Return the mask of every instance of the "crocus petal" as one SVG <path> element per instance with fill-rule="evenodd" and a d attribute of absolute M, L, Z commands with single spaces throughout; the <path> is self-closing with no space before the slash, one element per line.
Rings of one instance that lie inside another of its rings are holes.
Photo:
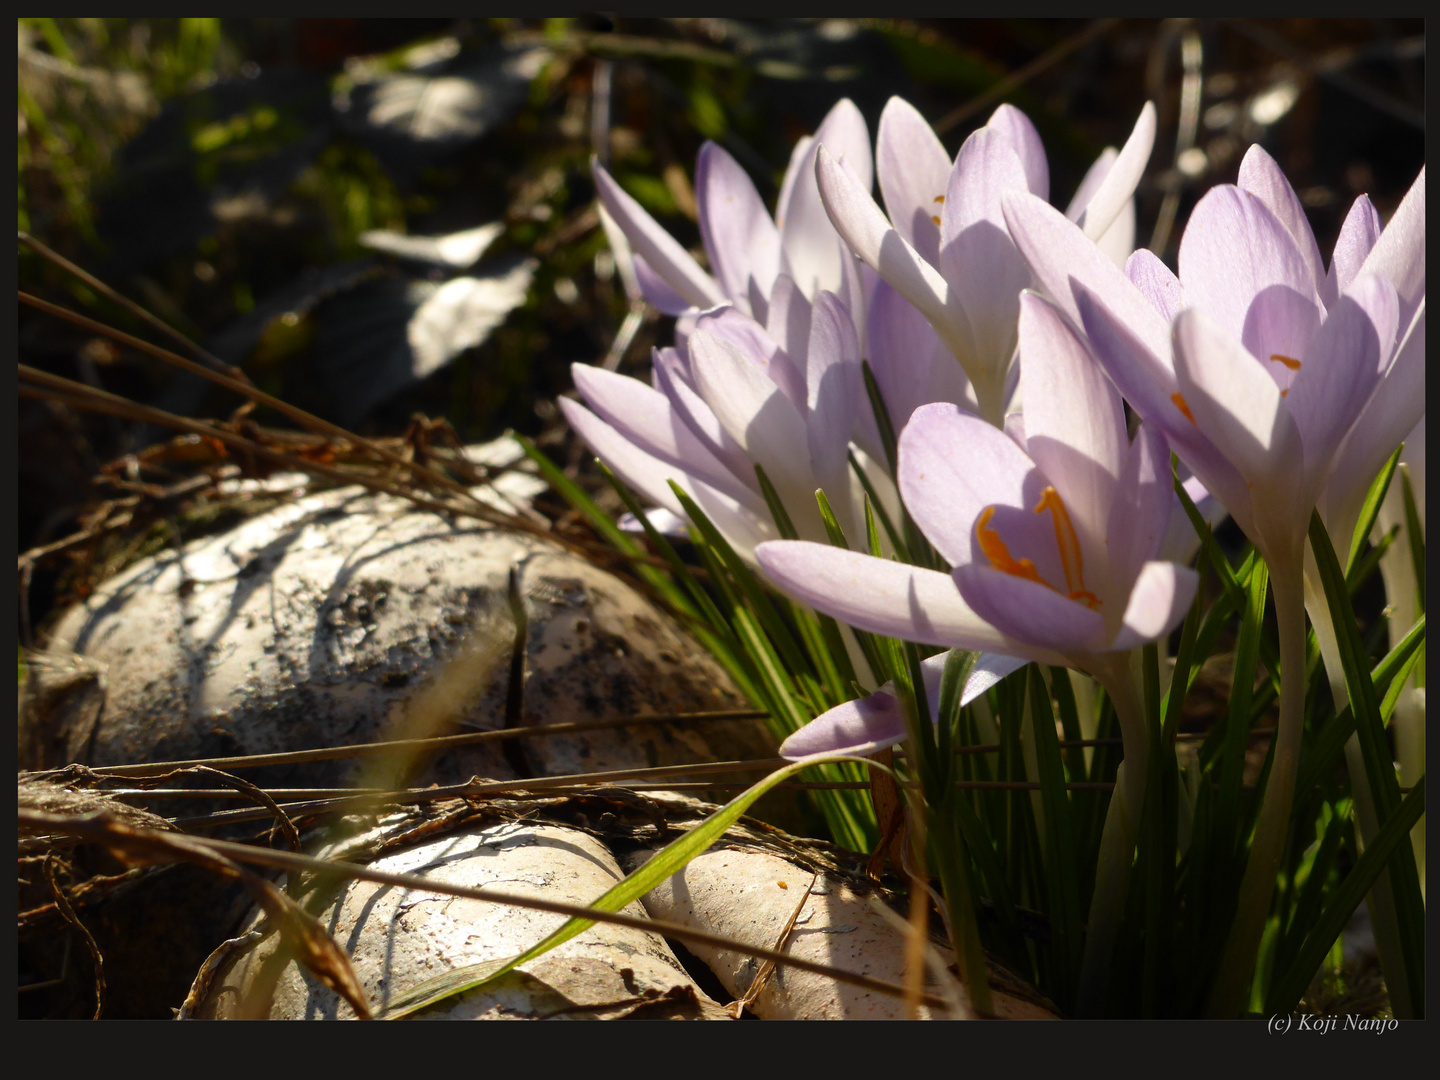
<path fill-rule="evenodd" d="M 703 314 L 697 321 L 695 330 L 714 333 L 732 343 L 744 355 L 759 366 L 800 410 L 806 402 L 805 376 L 763 326 L 750 317 L 732 307 L 725 307 Z"/>
<path fill-rule="evenodd" d="M 1107 524 L 1110 541 L 1108 553 L 1113 582 L 1132 582 L 1144 565 L 1159 557 L 1167 536 L 1172 510 L 1178 502 L 1173 490 L 1173 476 L 1168 445 L 1157 426 L 1141 421 L 1133 442 L 1126 447 L 1126 460 L 1117 486 L 1122 495 L 1110 505 Z M 1118 614 L 1109 610 L 1106 623 Z"/>
<path fill-rule="evenodd" d="M 1120 397 L 1084 345 L 1052 304 L 1028 290 L 1021 298 L 1019 321 L 1022 360 L 1020 372 L 1021 395 L 1024 401 L 1026 452 L 1062 495 L 1084 551 L 1102 552 L 1110 531 L 1109 515 L 1116 498 L 1117 482 L 1130 449 Z"/>
<path fill-rule="evenodd" d="M 964 599 L 978 615 L 990 623 L 1000 632 L 1021 645 L 1020 649 L 1011 648 L 1012 654 L 1030 652 L 1032 659 L 1040 660 L 1043 655 L 1072 655 L 1104 651 L 1108 645 L 1104 619 L 1099 613 L 1041 584 L 972 563 L 955 568 L 952 575 Z"/>
<path fill-rule="evenodd" d="M 1272 212 L 1288 232 L 1309 271 L 1317 294 L 1323 295 L 1326 275 L 1320 251 L 1300 200 L 1274 159 L 1259 144 L 1252 144 L 1241 162 L 1236 186 L 1258 197 Z"/>
<path fill-rule="evenodd" d="M 645 299 L 654 307 L 663 314 L 671 316 L 679 316 L 695 310 L 697 306 L 676 291 L 642 256 L 635 254 L 631 260 L 631 266 L 638 285 Z"/>
<path fill-rule="evenodd" d="M 670 400 L 662 393 L 632 378 L 600 368 L 576 363 L 572 365 L 572 378 L 591 409 L 623 436 L 651 455 L 676 466 L 737 498 L 743 498 L 743 486 L 723 463 L 718 460 L 673 409 Z"/>
<path fill-rule="evenodd" d="M 849 753 L 866 756 L 903 741 L 907 734 L 906 723 L 892 683 L 886 683 L 882 688 L 864 698 L 844 703 L 822 714 L 786 739 L 779 748 L 780 756 L 793 760 L 817 754 Z M 962 691 L 960 706 L 969 704 L 1005 677 L 1029 662 L 1025 659 L 983 653 L 976 661 Z M 937 721 L 944 668 L 950 655 L 947 651 L 922 661 L 922 673 L 931 719 Z"/>
<path fill-rule="evenodd" d="M 1255 487 L 1259 480 L 1274 484 L 1282 474 L 1301 479 L 1300 447 L 1290 411 L 1282 406 L 1280 390 L 1261 365 L 1241 344 L 1195 307 L 1182 312 L 1174 322 L 1175 372 L 1180 390 L 1195 421 L 1218 448 L 1222 446 L 1243 477 Z M 1282 497 L 1291 493 L 1283 488 L 1272 493 Z"/>
<path fill-rule="evenodd" d="M 1034 125 L 1022 111 L 1007 103 L 999 106 L 991 116 L 986 126 L 1004 136 L 1011 144 L 1023 165 L 1029 191 L 1037 197 L 1049 201 L 1049 182 L 1048 161 L 1039 134 Z"/>
<path fill-rule="evenodd" d="M 1351 284 L 1382 233 L 1383 225 L 1378 213 L 1367 196 L 1363 194 L 1356 198 L 1342 226 L 1333 251 L 1325 289 L 1322 296 L 1327 308 L 1335 303 L 1341 292 Z"/>
<path fill-rule="evenodd" d="M 1133 197 L 1124 204 L 1109 228 L 1095 241 L 1097 248 L 1117 266 L 1123 268 L 1128 258 L 1135 251 L 1136 215 L 1135 202 Z"/>
<path fill-rule="evenodd" d="M 644 510 L 645 519 L 654 530 L 670 539 L 687 539 L 687 521 L 662 507 L 655 507 Z M 616 522 L 621 531 L 640 534 L 646 530 L 634 514 L 626 513 Z"/>
<path fill-rule="evenodd" d="M 619 186 L 605 169 L 596 161 L 591 165 L 599 199 L 630 241 L 636 253 L 683 298 L 696 307 L 709 308 L 723 301 L 725 296 L 716 281 L 701 269 L 691 256 L 630 196 Z"/>
<path fill-rule="evenodd" d="M 679 516 L 683 515 L 683 509 L 666 481 L 673 478 L 686 487 L 687 477 L 684 472 L 641 450 L 577 402 L 562 397 L 558 399 L 559 406 L 569 425 L 593 452 L 625 483 L 651 501 Z"/>
<path fill-rule="evenodd" d="M 969 352 L 972 348 L 962 308 L 951 300 L 949 288 L 942 275 L 913 248 L 890 224 L 873 200 L 822 146 L 816 158 L 816 176 L 827 211 L 836 230 L 854 252 L 923 313 L 939 331 L 953 350 Z"/>
<path fill-rule="evenodd" d="M 740 445 L 751 462 L 763 466 L 786 507 L 805 507 L 813 496 L 814 484 L 810 466 L 805 422 L 797 409 L 770 379 L 726 339 L 699 330 L 690 338 L 689 349 L 697 387 L 726 431 Z"/>
<path fill-rule="evenodd" d="M 1092 292 L 1160 364 L 1169 354 L 1169 324 L 1108 258 L 1056 209 L 1028 194 L 1007 193 L 1002 199 L 1007 229 L 1048 297 L 1056 302 L 1078 327 L 1081 323 L 1075 290 L 1077 283 Z"/>
<path fill-rule="evenodd" d="M 1121 320 L 1098 297 L 1082 285 L 1075 286 L 1085 330 L 1098 359 L 1122 395 L 1147 422 L 1158 426 L 1172 447 L 1247 531 L 1253 516 L 1249 486 L 1230 459 L 1180 406 L 1184 403 L 1174 369 L 1146 346 L 1128 323 Z"/>
<path fill-rule="evenodd" d="M 928 123 L 912 105 L 898 97 L 892 97 L 882 113 L 879 124 L 876 149 L 878 181 L 887 213 L 897 232 L 930 264 L 938 265 L 940 221 L 952 166 L 950 157 Z"/>
<path fill-rule="evenodd" d="M 1123 620 L 1123 624 L 1111 647 L 1115 651 L 1132 649 L 1166 637 L 1183 620 L 1198 587 L 1199 577 L 1194 570 L 1168 562 L 1152 561 L 1143 566 L 1132 590 Z"/>
<path fill-rule="evenodd" d="M 881 690 L 867 697 L 843 703 L 820 715 L 789 736 L 779 747 L 779 756 L 794 760 L 818 754 L 846 753 L 866 756 L 903 741 L 907 733 L 905 720 L 899 702 L 893 694 Z"/>
<path fill-rule="evenodd" d="M 758 493 L 758 481 L 755 477 L 752 464 L 741 447 L 725 430 L 708 405 L 687 379 L 674 350 L 656 350 L 653 355 L 652 368 L 658 389 L 668 397 L 676 413 L 696 435 L 710 452 L 745 486 Z"/>
<path fill-rule="evenodd" d="M 1241 341 L 1252 355 L 1256 357 L 1284 394 L 1292 385 L 1299 373 L 1294 366 L 1298 359 L 1306 356 L 1313 338 L 1321 324 L 1321 310 L 1314 300 L 1284 285 L 1273 285 L 1264 289 L 1255 297 L 1246 315 Z"/>
<path fill-rule="evenodd" d="M 1102 184 L 1114 165 L 1119 153 L 1114 147 L 1106 147 L 1087 170 L 1065 210 L 1065 215 L 1068 220 L 1076 222 Z"/>
<path fill-rule="evenodd" d="M 806 425 L 810 459 L 816 480 L 831 494 L 848 485 L 846 454 L 858 404 L 862 381 L 859 345 L 849 311 L 832 293 L 821 292 L 815 302 L 807 361 L 808 416 Z"/>
<path fill-rule="evenodd" d="M 1423 421 L 1425 406 L 1425 308 L 1423 299 L 1419 311 L 1397 353 L 1335 456 L 1332 472 L 1318 506 L 1338 550 L 1347 551 L 1351 535 L 1370 483 L 1398 444 L 1404 440 L 1408 460 L 1424 460 L 1410 456 L 1415 450 L 1412 437 L 1405 435 Z M 1412 481 L 1418 471 L 1412 469 Z"/>
<path fill-rule="evenodd" d="M 1196 203 L 1179 247 L 1179 276 L 1188 298 L 1220 327 L 1239 341 L 1243 335 L 1246 315 L 1254 298 L 1270 285 L 1283 285 L 1318 302 L 1315 278 L 1287 229 L 1262 201 L 1237 187 L 1222 185 L 1211 189 Z"/>
<path fill-rule="evenodd" d="M 971 562 L 974 523 L 987 506 L 1016 504 L 1035 465 L 1002 431 L 949 403 L 933 403 L 917 409 L 899 438 L 899 486 L 904 503 L 928 540 L 953 566 Z"/>
<path fill-rule="evenodd" d="M 1005 230 L 1000 198 L 1008 191 L 1024 192 L 1028 183 L 1024 167 L 1009 138 L 997 130 L 982 128 L 971 135 L 962 146 L 947 190 L 942 229 L 939 265 L 954 298 L 964 308 L 975 350 L 974 363 L 966 366 L 973 382 L 992 380 L 998 383 L 1014 351 L 1019 292 L 1030 282 L 1029 270 Z"/>
<path fill-rule="evenodd" d="M 1393 284 L 1400 299 L 1400 324 L 1408 326 L 1425 293 L 1425 171 L 1424 166 L 1363 264 L 1361 271 L 1386 277 Z"/>
<path fill-rule="evenodd" d="M 1148 162 L 1154 143 L 1156 127 L 1156 112 L 1152 103 L 1146 102 L 1130 135 L 1096 191 L 1076 220 L 1090 239 L 1095 240 L 1105 234 L 1133 194 Z"/>
<path fill-rule="evenodd" d="M 820 290 L 836 291 L 840 284 L 839 252 L 827 242 L 831 229 L 817 188 L 813 181 L 814 155 L 823 147 L 853 173 L 855 185 L 868 194 L 873 182 L 870 141 L 864 119 L 852 101 L 843 98 L 829 112 L 817 131 L 807 155 L 798 162 L 797 179 L 787 192 L 788 201 L 779 208 L 781 242 L 791 274 L 806 295 L 812 298 Z"/>
<path fill-rule="evenodd" d="M 747 309 L 752 277 L 763 293 L 769 294 L 779 269 L 780 253 L 779 234 L 751 179 L 729 153 L 715 143 L 708 141 L 702 147 L 697 161 L 695 188 L 702 239 L 713 272 L 725 294 Z"/>
<path fill-rule="evenodd" d="M 767 577 L 780 589 L 823 613 L 862 630 L 920 643 L 1014 655 L 1020 647 L 978 616 L 961 597 L 949 575 L 817 543 L 798 541 L 776 541 L 759 545 L 755 556 Z M 1030 657 L 1046 663 L 1059 662 L 1053 654 Z"/>
<path fill-rule="evenodd" d="M 1296 375 L 1286 402 L 1304 444 L 1306 478 L 1317 485 L 1323 484 L 1339 444 L 1369 398 L 1391 356 L 1398 315 L 1398 300 L 1393 285 L 1383 278 L 1364 273 L 1338 300 L 1305 356 L 1304 365 Z"/>
<path fill-rule="evenodd" d="M 903 430 L 915 408 L 930 401 L 958 399 L 926 396 L 930 390 L 931 370 L 940 344 L 935 332 L 923 315 L 888 284 L 883 282 L 876 291 L 869 310 L 869 360 L 894 430 L 898 432 Z M 951 359 L 948 367 L 961 371 L 958 363 Z"/>
<path fill-rule="evenodd" d="M 811 304 L 788 274 L 781 273 L 777 278 L 771 294 L 766 326 L 767 332 L 789 357 L 798 359 L 804 356 L 810 334 Z"/>
<path fill-rule="evenodd" d="M 1125 274 L 1168 324 L 1180 310 L 1187 306 L 1183 289 L 1178 279 L 1160 259 L 1150 250 L 1142 248 L 1134 251 L 1124 265 Z"/>

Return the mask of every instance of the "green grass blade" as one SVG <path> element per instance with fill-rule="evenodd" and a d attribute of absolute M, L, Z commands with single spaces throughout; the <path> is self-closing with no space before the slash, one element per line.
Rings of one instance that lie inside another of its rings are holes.
<path fill-rule="evenodd" d="M 1360 512 L 1351 540 L 1346 563 L 1347 573 L 1352 569 L 1369 539 L 1380 508 L 1391 483 L 1403 449 L 1403 445 L 1395 450 L 1370 486 Z"/>
<path fill-rule="evenodd" d="M 1424 811 L 1424 779 L 1423 775 L 1395 811 L 1387 820 L 1332 898 L 1295 959 L 1275 981 L 1267 1001 L 1267 1011 L 1273 1014 L 1286 1014 L 1293 1011 L 1332 945 L 1337 940 L 1351 916 L 1388 863 L 1393 875 L 1395 855 L 1410 851 L 1409 833 Z M 1421 1006 L 1417 1003 L 1416 1015 L 1424 1015 Z M 1417 954 L 1417 962 L 1423 962 L 1423 953 Z"/>
<path fill-rule="evenodd" d="M 1355 616 L 1334 551 L 1318 513 L 1312 512 L 1309 537 L 1335 630 L 1352 711 L 1378 820 L 1387 821 L 1399 810 L 1400 794 L 1391 751 L 1379 710 L 1379 704 L 1363 651 Z M 1406 978 L 1415 1015 L 1423 1015 L 1424 906 L 1412 847 L 1408 842 L 1397 848 L 1389 867 Z"/>

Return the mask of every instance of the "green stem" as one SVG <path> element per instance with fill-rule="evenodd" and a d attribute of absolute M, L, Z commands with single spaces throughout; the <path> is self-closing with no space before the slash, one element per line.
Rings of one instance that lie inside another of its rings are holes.
<path fill-rule="evenodd" d="M 1247 1007 L 1257 954 L 1271 902 L 1291 820 L 1303 730 L 1306 683 L 1305 647 L 1306 641 L 1302 554 L 1297 550 L 1290 559 L 1267 559 L 1278 626 L 1281 684 L 1274 756 L 1239 893 L 1237 911 L 1212 984 L 1206 1010 L 1211 1018 L 1236 1018 Z"/>
<path fill-rule="evenodd" d="M 1107 979 L 1123 920 L 1140 814 L 1144 801 L 1148 767 L 1148 727 L 1127 654 L 1120 654 L 1090 668 L 1111 699 L 1121 730 L 1124 758 L 1117 772 L 1116 786 L 1102 831 L 1094 891 L 1091 903 L 1076 1006 L 1077 1017 L 1097 1016 L 1104 1009 Z"/>

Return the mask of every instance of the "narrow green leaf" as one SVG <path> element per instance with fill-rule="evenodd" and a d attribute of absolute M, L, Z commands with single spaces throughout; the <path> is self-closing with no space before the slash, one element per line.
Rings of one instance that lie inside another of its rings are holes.
<path fill-rule="evenodd" d="M 1044 812 L 1047 882 L 1052 939 L 1052 951 L 1057 971 L 1050 990 L 1063 1009 L 1071 1008 L 1079 974 L 1083 945 L 1081 906 L 1074 825 L 1049 692 L 1038 665 L 1028 665 L 1032 707 L 1037 775 Z"/>
<path fill-rule="evenodd" d="M 1388 817 L 1372 843 L 1368 845 L 1344 882 L 1336 891 L 1295 959 L 1275 981 L 1267 1001 L 1267 1011 L 1273 1014 L 1287 1014 L 1293 1011 L 1332 945 L 1339 937 L 1350 918 L 1388 863 L 1393 875 L 1397 855 L 1410 851 L 1409 833 L 1424 812 L 1424 779 L 1422 775 L 1394 813 Z M 1416 1015 L 1423 1015 L 1423 1005 L 1416 1001 Z M 1423 952 L 1412 954 L 1419 963 L 1423 963 Z"/>
<path fill-rule="evenodd" d="M 892 477 L 896 475 L 898 458 L 896 433 L 877 381 L 868 360 L 862 360 L 862 371 L 865 387 L 887 459 L 888 468 Z"/>
<path fill-rule="evenodd" d="M 797 540 L 800 536 L 761 464 L 755 463 L 754 468 L 762 493 L 778 531 L 783 539 Z"/>
<path fill-rule="evenodd" d="M 1353 532 L 1346 562 L 1347 574 L 1355 565 L 1370 536 L 1381 505 L 1389 488 L 1403 449 L 1403 444 L 1395 450 L 1370 486 Z"/>
<path fill-rule="evenodd" d="M 1420 517 L 1408 466 L 1401 468 L 1402 480 L 1402 490 L 1407 530 L 1414 570 L 1417 591 L 1416 598 L 1418 609 L 1422 614 L 1425 610 L 1425 598 L 1426 592 L 1424 523 Z"/>
<path fill-rule="evenodd" d="M 1348 694 L 1377 816 L 1381 821 L 1394 817 L 1401 801 L 1391 751 L 1379 710 L 1379 704 L 1363 651 L 1356 620 L 1333 547 L 1317 512 L 1312 512 L 1309 536 L 1336 634 Z M 1411 844 L 1399 845 L 1390 866 L 1397 925 L 1412 1007 L 1417 1015 L 1423 1015 L 1424 902 L 1420 892 L 1418 875 Z"/>
<path fill-rule="evenodd" d="M 852 450 L 848 455 L 852 470 L 857 477 L 867 498 L 873 506 L 880 523 L 891 543 L 892 547 L 900 561 L 910 563 L 911 559 L 908 549 L 900 537 L 869 477 Z"/>

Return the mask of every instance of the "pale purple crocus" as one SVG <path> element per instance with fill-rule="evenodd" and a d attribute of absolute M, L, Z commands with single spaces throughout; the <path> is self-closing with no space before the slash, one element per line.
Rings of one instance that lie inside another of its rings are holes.
<path fill-rule="evenodd" d="M 899 439 L 899 482 L 905 506 L 930 543 L 955 568 L 948 574 L 811 543 L 771 541 L 756 549 L 761 568 L 781 590 L 859 629 L 912 641 L 1079 668 L 1104 684 L 1119 718 L 1126 760 L 1104 833 L 1084 969 L 1091 983 L 1103 969 L 1118 929 L 1145 783 L 1147 730 L 1128 655 L 1134 648 L 1164 638 L 1182 619 L 1199 583 L 1195 571 L 1158 559 L 1174 502 L 1168 448 L 1157 430 L 1142 423 L 1133 442 L 1127 434 L 1122 401 L 1053 305 L 1029 291 L 1020 300 L 1021 392 L 1026 402 L 1024 434 L 1003 432 L 956 405 L 937 403 L 918 408 Z M 816 731 L 791 737 L 786 752 L 894 741 L 894 712 L 875 702 L 832 711 Z"/>
<path fill-rule="evenodd" d="M 794 348 L 805 335 L 809 306 L 822 291 L 838 295 L 856 320 L 857 334 L 863 334 L 866 283 L 826 216 L 814 179 L 814 158 L 821 142 L 842 158 L 855 182 L 868 191 L 872 182 L 871 144 L 864 120 L 853 103 L 844 98 L 830 110 L 814 136 L 802 138 L 795 147 L 783 181 L 775 215 L 772 219 L 750 178 L 729 153 L 711 141 L 702 147 L 697 164 L 695 187 L 701 238 L 710 268 L 709 273 L 595 162 L 593 169 L 599 200 L 631 245 L 638 282 L 646 298 L 663 313 L 678 316 L 677 338 L 682 345 L 699 313 L 727 303 L 764 326 L 781 346 Z"/>
<path fill-rule="evenodd" d="M 832 294 L 822 291 L 811 306 L 803 369 L 753 319 L 728 306 L 699 315 L 685 350 L 656 350 L 653 386 L 597 367 L 573 364 L 572 377 L 590 409 L 562 399 L 561 407 L 575 431 L 623 480 L 660 506 L 683 518 L 683 508 L 668 484 L 673 479 L 691 494 L 742 557 L 752 558 L 756 543 L 778 536 L 761 493 L 755 466 L 761 465 L 801 535 L 817 540 L 826 536 L 813 493 L 823 488 L 844 525 L 856 528 L 847 450 L 861 392 L 859 345 L 848 309 Z"/>
<path fill-rule="evenodd" d="M 826 211 L 853 251 L 923 314 L 966 373 L 983 418 L 1000 427 L 1006 411 L 1006 377 L 1015 351 L 1018 295 L 1030 282 L 1030 272 L 1012 243 L 1001 207 L 1006 192 L 1029 192 L 1042 199 L 1049 195 L 1048 164 L 1033 124 L 1012 106 L 1000 106 L 987 125 L 967 138 L 952 166 L 937 137 L 912 106 L 893 98 L 882 117 L 877 152 L 879 178 L 889 217 L 824 144 L 816 155 L 816 174 Z M 1133 243 L 1133 193 L 1153 146 L 1156 113 L 1148 102 L 1123 150 L 1101 155 L 1071 205 L 1070 214 L 1101 255 Z"/>
<path fill-rule="evenodd" d="M 1034 196 L 1011 193 L 1002 198 L 1010 232 L 1042 287 L 1086 333 L 1099 360 L 1134 409 L 1160 430 L 1205 486 L 1219 498 L 1268 562 L 1279 622 L 1282 670 L 1304 671 L 1304 547 L 1310 512 L 1347 463 L 1372 461 L 1365 483 L 1410 427 L 1403 422 L 1405 387 L 1423 386 L 1424 257 L 1423 170 L 1390 227 L 1371 242 L 1374 224 L 1363 212 L 1353 218 L 1327 272 L 1299 201 L 1271 158 L 1257 147 L 1246 154 L 1238 186 L 1218 186 L 1199 200 L 1180 244 L 1178 278 L 1149 252 L 1136 252 L 1121 274 L 1074 225 Z M 1242 888 L 1239 909 L 1208 1007 L 1214 1015 L 1232 1015 L 1241 1008 L 1289 823 L 1303 718 L 1304 681 L 1293 678 L 1283 683 L 1275 755 Z M 1352 503 L 1358 482 L 1330 492 L 1337 507 Z M 1409 395 L 1418 408 L 1424 392 Z"/>

